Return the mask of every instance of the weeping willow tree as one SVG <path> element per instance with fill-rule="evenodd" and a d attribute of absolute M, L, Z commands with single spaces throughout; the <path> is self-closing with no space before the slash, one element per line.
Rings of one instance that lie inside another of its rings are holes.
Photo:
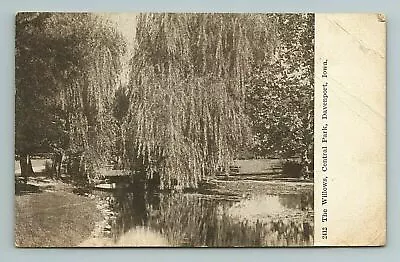
<path fill-rule="evenodd" d="M 219 170 L 227 168 L 237 152 L 252 143 L 252 137 L 248 119 L 244 112 L 245 106 L 245 80 L 255 66 L 268 60 L 274 52 L 276 44 L 275 37 L 275 26 L 269 15 L 253 14 L 164 14 L 142 14 L 138 16 L 136 36 L 136 49 L 131 63 L 132 67 L 129 87 L 131 104 L 126 117 L 127 151 L 126 160 L 131 169 L 144 171 L 145 179 L 149 180 L 158 174 L 160 181 L 160 188 L 196 188 L 201 180 Z"/>
<path fill-rule="evenodd" d="M 111 154 L 115 145 L 115 137 L 116 123 L 112 115 L 112 107 L 114 94 L 120 82 L 120 74 L 122 70 L 122 64 L 121 60 L 126 48 L 123 38 L 113 27 L 101 18 L 92 14 L 58 14 L 54 19 L 56 28 L 60 29 L 63 25 L 67 25 L 58 37 L 72 41 L 71 45 L 65 46 L 76 60 L 65 73 L 66 80 L 64 88 L 60 91 L 60 101 L 62 110 L 66 112 L 66 130 L 68 134 L 68 153 L 74 157 L 75 173 L 90 175 L 96 175 L 96 170 L 102 165 L 111 159 Z"/>
<path fill-rule="evenodd" d="M 70 170 L 75 174 L 93 174 L 95 169 L 102 163 L 110 157 L 115 138 L 114 133 L 115 121 L 111 115 L 113 95 L 119 83 L 119 77 L 121 70 L 121 57 L 124 53 L 126 48 L 123 38 L 109 23 L 100 17 L 93 14 L 79 13 L 21 13 L 17 15 L 16 68 L 16 88 L 18 93 L 16 97 L 17 104 L 16 129 L 16 134 L 23 134 L 45 149 L 53 152 L 55 156 L 54 163 L 60 165 L 63 155 L 68 155 L 70 159 Z M 35 132 L 44 135 L 32 137 L 32 132 L 22 126 L 26 119 L 30 119 Z M 29 99 L 40 97 L 32 104 Z M 26 145 L 27 141 L 23 140 L 20 145 Z M 46 125 L 39 125 L 34 123 L 46 123 Z M 19 110 L 26 114 L 18 114 Z M 21 115 L 20 122 L 17 115 Z M 58 174 L 61 169 L 57 168 Z M 25 93 L 29 95 L 18 95 Z M 39 109 L 38 113 L 33 115 Z"/>

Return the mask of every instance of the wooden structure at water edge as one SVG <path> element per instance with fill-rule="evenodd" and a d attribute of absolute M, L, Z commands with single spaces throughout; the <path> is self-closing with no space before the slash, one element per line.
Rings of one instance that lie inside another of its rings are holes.
<path fill-rule="evenodd" d="M 112 169 L 112 166 L 106 166 L 100 170 L 99 169 L 100 176 L 100 180 L 99 178 L 96 182 L 94 187 L 97 189 L 104 190 L 113 190 L 127 187 L 128 186 L 132 183 L 132 174 L 130 171 L 124 170 L 116 170 Z"/>

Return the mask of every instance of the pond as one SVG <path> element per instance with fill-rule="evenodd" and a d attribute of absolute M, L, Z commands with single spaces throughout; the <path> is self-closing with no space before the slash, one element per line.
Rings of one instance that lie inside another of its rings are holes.
<path fill-rule="evenodd" d="M 111 228 L 111 234 L 115 241 L 129 234 L 131 230 L 140 230 L 158 236 L 169 245 L 187 247 L 199 247 L 203 246 L 214 247 L 230 247 L 234 246 L 247 247 L 274 246 L 307 246 L 313 244 L 314 227 L 313 222 L 313 195 L 312 190 L 308 192 L 296 192 L 296 194 L 266 194 L 235 196 L 230 196 L 214 194 L 184 193 L 171 193 L 137 194 L 131 192 L 119 191 L 113 193 L 112 206 L 115 216 Z M 142 233 L 144 238 L 148 235 Z"/>

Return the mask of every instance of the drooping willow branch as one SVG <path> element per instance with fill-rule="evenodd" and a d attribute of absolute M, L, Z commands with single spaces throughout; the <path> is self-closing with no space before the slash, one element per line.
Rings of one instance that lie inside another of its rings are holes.
<path fill-rule="evenodd" d="M 81 172 L 93 174 L 95 168 L 109 161 L 115 144 L 115 120 L 112 116 L 112 108 L 115 91 L 120 84 L 121 57 L 125 52 L 126 44 L 119 33 L 102 19 L 92 14 L 54 14 L 48 25 L 49 37 L 51 41 L 58 41 L 61 45 L 57 46 L 57 54 L 64 55 L 57 60 L 57 71 L 62 73 L 57 78 L 60 90 L 58 98 L 59 106 L 64 113 L 65 129 L 67 140 L 64 144 L 64 149 L 72 155 L 79 155 Z"/>
<path fill-rule="evenodd" d="M 142 162 L 149 179 L 155 173 L 159 173 L 161 180 L 161 188 L 178 188 L 197 187 L 200 180 L 221 168 L 226 168 L 231 160 L 240 149 L 251 143 L 251 132 L 247 118 L 244 113 L 245 103 L 245 91 L 244 80 L 254 66 L 270 58 L 276 44 L 274 24 L 269 15 L 249 14 L 143 14 L 138 17 L 135 54 L 132 60 L 131 78 L 129 87 L 131 104 L 127 124 L 127 132 L 130 136 L 130 146 L 127 160 L 134 170 L 137 160 Z"/>

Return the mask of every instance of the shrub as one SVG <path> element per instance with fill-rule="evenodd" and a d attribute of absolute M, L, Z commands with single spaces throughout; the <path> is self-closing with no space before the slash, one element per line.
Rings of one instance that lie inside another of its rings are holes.
<path fill-rule="evenodd" d="M 299 163 L 295 161 L 288 160 L 283 164 L 282 171 L 282 176 L 285 177 L 296 178 L 300 178 L 302 175 L 302 165 Z"/>

